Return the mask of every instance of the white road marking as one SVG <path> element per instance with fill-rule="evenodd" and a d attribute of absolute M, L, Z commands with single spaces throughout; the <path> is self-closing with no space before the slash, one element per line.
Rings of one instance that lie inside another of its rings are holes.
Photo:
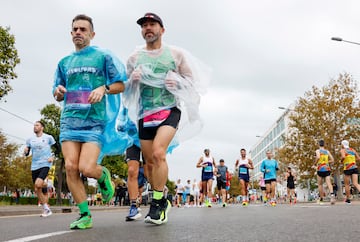
<path fill-rule="evenodd" d="M 7 242 L 26 242 L 41 239 L 54 236 L 63 234 L 72 232 L 74 231 L 58 231 L 60 232 L 56 232 L 50 233 L 37 235 L 25 237 L 12 240 L 4 241 Z"/>

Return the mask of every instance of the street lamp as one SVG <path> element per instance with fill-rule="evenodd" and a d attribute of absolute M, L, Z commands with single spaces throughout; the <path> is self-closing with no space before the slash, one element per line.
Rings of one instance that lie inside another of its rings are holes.
<path fill-rule="evenodd" d="M 345 40 L 339 37 L 332 37 L 331 40 L 336 41 L 345 42 L 353 44 L 360 45 L 360 43 L 356 42 L 350 41 Z"/>

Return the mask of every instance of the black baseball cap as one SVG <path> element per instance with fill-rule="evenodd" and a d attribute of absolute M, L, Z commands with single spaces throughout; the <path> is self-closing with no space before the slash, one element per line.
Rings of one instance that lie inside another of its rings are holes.
<path fill-rule="evenodd" d="M 148 20 L 152 20 L 157 22 L 159 23 L 161 27 L 163 27 L 163 23 L 161 19 L 158 15 L 148 12 L 150 13 L 147 13 L 142 17 L 137 20 L 137 25 L 138 23 L 141 27 L 143 23 Z"/>
<path fill-rule="evenodd" d="M 322 140 L 319 140 L 319 146 L 322 146 L 323 147 L 325 143 L 324 140 L 320 139 Z"/>

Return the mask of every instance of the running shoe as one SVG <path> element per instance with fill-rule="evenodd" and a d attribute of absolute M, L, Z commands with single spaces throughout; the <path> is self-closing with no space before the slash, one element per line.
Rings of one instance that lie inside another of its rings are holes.
<path fill-rule="evenodd" d="M 91 215 L 88 215 L 88 213 L 84 213 L 79 215 L 81 216 L 76 220 L 70 224 L 70 229 L 87 229 L 92 228 L 92 219 Z"/>
<path fill-rule="evenodd" d="M 105 177 L 103 181 L 101 182 L 99 182 L 99 187 L 102 197 L 103 202 L 107 203 L 108 202 L 111 200 L 114 195 L 115 190 L 112 182 L 110 173 L 106 167 L 103 167 L 103 172 L 105 175 Z"/>
<path fill-rule="evenodd" d="M 42 217 L 47 217 L 51 215 L 52 215 L 52 211 L 49 209 L 44 209 L 43 213 L 39 216 Z"/>
<path fill-rule="evenodd" d="M 210 200 L 209 202 L 208 200 L 207 207 L 211 208 L 212 206 L 212 204 Z"/>
<path fill-rule="evenodd" d="M 350 199 L 346 199 L 345 202 L 347 204 L 351 204 L 351 203 Z"/>
<path fill-rule="evenodd" d="M 222 207 L 226 207 L 227 205 L 227 203 L 224 203 L 223 202 Z"/>
<path fill-rule="evenodd" d="M 243 203 L 242 201 L 242 206 L 245 207 L 249 205 L 250 204 L 246 201 L 244 201 Z"/>
<path fill-rule="evenodd" d="M 168 213 L 171 207 L 171 205 L 170 201 L 164 198 L 160 199 L 162 200 L 157 200 L 153 199 L 153 201 L 151 203 L 149 212 L 146 216 L 144 221 L 146 222 L 144 223 L 149 223 L 157 225 L 160 225 L 167 222 L 168 220 Z"/>
<path fill-rule="evenodd" d="M 203 204 L 205 207 L 208 207 L 209 201 L 206 199 Z"/>
<path fill-rule="evenodd" d="M 130 208 L 128 216 L 126 216 L 126 221 L 132 221 L 140 218 L 141 217 L 141 213 L 139 212 L 137 207 L 134 205 L 132 206 L 130 206 Z"/>
<path fill-rule="evenodd" d="M 332 205 L 334 205 L 336 201 L 335 198 L 334 194 L 331 194 L 330 199 L 331 206 Z"/>
<path fill-rule="evenodd" d="M 271 201 L 270 204 L 273 208 L 274 207 L 276 206 L 276 201 Z"/>

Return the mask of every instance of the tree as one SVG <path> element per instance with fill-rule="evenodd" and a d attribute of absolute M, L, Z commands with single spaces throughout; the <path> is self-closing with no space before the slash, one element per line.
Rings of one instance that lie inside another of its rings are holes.
<path fill-rule="evenodd" d="M 298 99 L 293 110 L 290 111 L 289 118 L 289 132 L 284 138 L 284 146 L 279 151 L 277 155 L 278 159 L 286 164 L 291 164 L 297 167 L 300 180 L 308 185 L 302 184 L 302 186 L 307 187 L 311 184 L 316 175 L 316 170 L 313 168 L 315 151 L 318 147 L 318 140 L 324 139 L 326 147 L 334 157 L 335 163 L 331 165 L 334 178 L 339 188 L 339 196 L 341 196 L 340 170 L 341 166 L 339 153 L 341 140 L 348 139 L 354 148 L 358 148 L 360 144 L 360 140 L 358 138 L 360 134 L 359 124 L 360 111 L 359 102 L 357 101 L 359 91 L 356 82 L 349 73 L 339 75 L 338 79 L 333 79 L 325 86 L 321 88 L 313 86 L 311 90 L 306 92 L 304 96 Z"/>
<path fill-rule="evenodd" d="M 9 33 L 10 29 L 9 27 L 4 28 L 0 26 L 0 100 L 12 90 L 9 81 L 18 77 L 14 70 L 16 65 L 20 63 L 20 58 L 19 60 L 17 50 L 15 47 L 15 36 Z"/>
<path fill-rule="evenodd" d="M 20 188 L 33 188 L 30 169 L 31 163 L 31 159 L 18 156 L 17 153 L 19 146 L 12 143 L 8 143 L 5 135 L 0 132 L 0 187 L 5 187 L 9 190 L 14 190 Z"/>
<path fill-rule="evenodd" d="M 127 177 L 127 164 L 125 161 L 125 155 L 116 155 L 114 156 L 105 156 L 103 159 L 101 164 L 106 167 L 110 171 L 111 175 L 114 179 L 115 176 L 113 175 L 116 175 L 121 178 L 123 178 Z"/>

